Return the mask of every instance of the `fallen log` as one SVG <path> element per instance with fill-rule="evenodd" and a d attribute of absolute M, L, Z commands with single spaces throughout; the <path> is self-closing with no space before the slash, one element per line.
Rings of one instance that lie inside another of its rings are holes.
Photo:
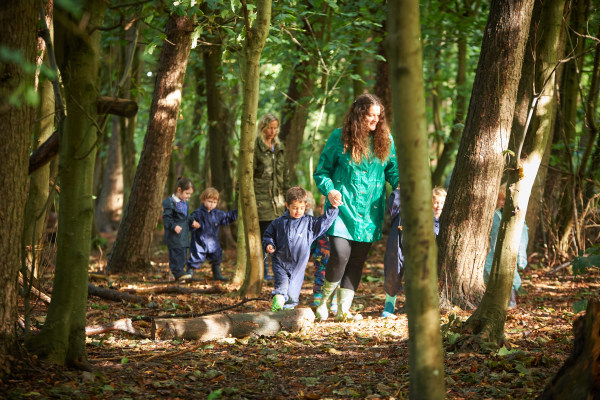
<path fill-rule="evenodd" d="M 116 330 L 126 332 L 142 338 L 147 338 L 147 336 L 145 335 L 134 327 L 133 328 L 132 320 L 128 318 L 124 318 L 107 324 L 99 325 L 95 325 L 87 327 L 85 331 L 87 336 L 95 335 L 105 333 Z"/>
<path fill-rule="evenodd" d="M 35 285 L 31 285 L 30 288 L 31 293 L 42 301 L 47 305 L 49 305 L 51 301 L 51 300 L 50 296 L 38 289 Z M 23 278 L 21 274 L 19 274 L 19 278 L 18 278 L 20 286 L 24 287 L 24 283 Z"/>
<path fill-rule="evenodd" d="M 199 340 L 213 340 L 228 337 L 243 338 L 249 336 L 273 336 L 283 330 L 293 332 L 298 331 L 314 323 L 315 316 L 311 308 L 298 308 L 277 312 L 261 312 L 230 314 L 219 314 L 190 319 L 156 319 L 152 322 L 151 337 L 154 340 L 176 339 Z"/>
<path fill-rule="evenodd" d="M 202 289 L 198 288 L 192 288 L 184 287 L 177 285 L 170 285 L 166 286 L 162 285 L 163 286 L 158 286 L 131 288 L 122 288 L 121 291 L 129 293 L 152 294 L 163 294 L 167 293 L 184 294 L 215 294 L 226 293 L 223 289 L 219 287 L 211 287 Z"/>
<path fill-rule="evenodd" d="M 578 318 L 574 321 L 575 340 L 573 352 L 547 386 L 539 399 L 543 400 L 558 399 L 582 400 L 595 399 L 600 399 L 600 301 L 589 300 L 585 315 Z"/>
<path fill-rule="evenodd" d="M 132 294 L 111 289 L 102 288 L 95 285 L 89 282 L 88 287 L 88 295 L 92 295 L 98 297 L 108 300 L 117 301 L 126 301 L 126 302 L 142 304 L 147 300 L 144 297 Z"/>

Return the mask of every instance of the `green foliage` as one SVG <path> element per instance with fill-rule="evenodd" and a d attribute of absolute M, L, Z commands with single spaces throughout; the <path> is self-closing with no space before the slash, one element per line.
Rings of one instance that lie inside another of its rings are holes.
<path fill-rule="evenodd" d="M 579 256 L 574 259 L 572 263 L 573 271 L 574 276 L 580 275 L 587 274 L 589 269 L 596 269 L 600 268 L 600 245 L 596 245 L 596 246 L 589 248 L 586 252 L 580 251 Z"/>

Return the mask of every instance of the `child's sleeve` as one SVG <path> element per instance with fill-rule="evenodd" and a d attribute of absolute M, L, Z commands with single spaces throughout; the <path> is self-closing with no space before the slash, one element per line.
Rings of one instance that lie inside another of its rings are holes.
<path fill-rule="evenodd" d="M 313 217 L 313 223 L 311 229 L 314 235 L 314 238 L 317 238 L 324 234 L 332 225 L 339 214 L 339 208 L 335 208 L 331 206 L 325 210 L 324 214 L 316 218 Z"/>
<path fill-rule="evenodd" d="M 238 216 L 238 212 L 236 208 L 235 210 L 225 211 L 223 213 L 220 223 L 220 225 L 228 225 L 237 220 Z"/>
<path fill-rule="evenodd" d="M 163 216 L 162 214 L 164 229 L 169 231 L 173 231 L 175 227 L 173 216 L 173 209 L 172 204 L 168 199 L 163 202 Z"/>
<path fill-rule="evenodd" d="M 390 215 L 392 220 L 397 216 L 400 214 L 401 205 L 400 200 L 400 193 L 399 189 L 395 189 L 390 195 L 390 197 L 388 200 L 388 211 Z"/>
<path fill-rule="evenodd" d="M 262 239 L 262 246 L 264 251 L 266 251 L 266 247 L 270 244 L 271 245 L 277 250 L 276 241 L 276 230 L 277 232 L 276 225 L 278 219 L 274 220 L 276 221 L 271 222 L 265 231 L 264 235 Z"/>

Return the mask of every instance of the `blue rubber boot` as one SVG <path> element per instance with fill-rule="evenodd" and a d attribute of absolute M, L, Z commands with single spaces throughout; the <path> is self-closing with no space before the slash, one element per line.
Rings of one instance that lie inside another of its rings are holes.
<path fill-rule="evenodd" d="M 393 316 L 394 315 L 396 299 L 396 296 L 389 296 L 386 292 L 386 297 L 384 306 L 384 310 L 382 314 L 382 318 L 389 318 Z"/>

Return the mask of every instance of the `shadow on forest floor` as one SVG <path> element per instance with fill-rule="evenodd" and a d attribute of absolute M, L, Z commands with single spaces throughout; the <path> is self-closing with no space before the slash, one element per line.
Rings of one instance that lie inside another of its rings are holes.
<path fill-rule="evenodd" d="M 230 399 L 335 398 L 407 398 L 409 381 L 408 354 L 408 328 L 406 315 L 399 312 L 396 319 L 380 319 L 384 298 L 382 287 L 384 240 L 373 246 L 359 291 L 354 304 L 366 319 L 355 323 L 323 322 L 296 333 L 279 332 L 278 336 L 240 339 L 229 338 L 207 342 L 181 341 L 152 341 L 116 331 L 87 337 L 88 358 L 95 370 L 89 373 L 50 366 L 25 355 L 15 363 L 17 374 L 0 384 L 0 396 L 17 399 L 58 398 L 94 399 L 148 398 L 175 399 L 226 398 Z M 447 399 L 536 398 L 572 351 L 573 303 L 579 300 L 600 297 L 600 274 L 574 278 L 570 275 L 548 276 L 545 270 L 533 270 L 528 267 L 522 274 L 526 294 L 519 297 L 518 308 L 509 311 L 505 328 L 508 350 L 504 349 L 493 354 L 447 352 L 445 358 Z M 179 285 L 190 288 L 219 285 L 225 294 L 156 294 L 144 305 L 117 303 L 91 297 L 88 301 L 87 325 L 97 325 L 124 318 L 205 312 L 237 304 L 240 299 L 231 294 L 229 285 L 210 282 L 210 267 L 205 265 L 193 281 Z M 113 283 L 114 287 L 141 286 L 170 282 L 165 249 L 156 253 L 154 270 L 149 273 L 119 277 Z M 308 266 L 300 303 L 306 307 L 312 300 L 312 260 Z M 226 312 L 267 311 L 271 304 L 266 301 L 251 301 Z M 235 250 L 225 252 L 224 273 L 230 278 L 233 274 Z M 47 310 L 41 301 L 34 310 L 34 324 L 38 329 Z M 136 328 L 149 335 L 150 323 L 146 321 L 134 322 Z M 263 297 L 267 299 L 272 288 L 272 282 L 263 286 Z M 96 254 L 90 268 L 101 266 Z M 455 314 L 466 319 L 470 313 L 459 310 Z M 445 347 L 452 338 L 451 332 L 444 340 Z M 398 308 L 402 307 L 404 299 L 399 297 Z M 443 322 L 448 320 L 448 315 L 442 315 Z"/>

